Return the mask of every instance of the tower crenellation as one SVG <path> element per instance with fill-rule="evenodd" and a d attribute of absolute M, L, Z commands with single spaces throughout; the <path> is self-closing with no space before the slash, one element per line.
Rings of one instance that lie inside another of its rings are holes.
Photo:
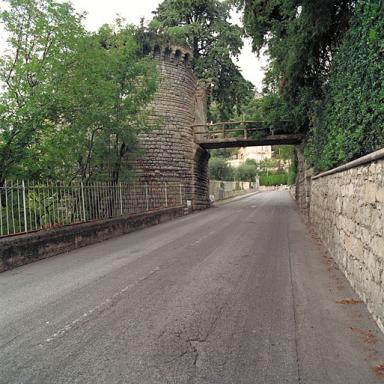
<path fill-rule="evenodd" d="M 152 52 L 154 57 L 161 60 L 167 60 L 179 64 L 183 64 L 187 67 L 191 67 L 192 63 L 193 54 L 191 49 L 183 46 L 177 45 L 164 45 L 156 44 L 153 48 Z"/>

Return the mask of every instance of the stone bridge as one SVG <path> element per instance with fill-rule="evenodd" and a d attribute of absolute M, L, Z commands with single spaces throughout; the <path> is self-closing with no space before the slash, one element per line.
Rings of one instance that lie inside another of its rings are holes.
<path fill-rule="evenodd" d="M 283 133 L 281 127 L 274 129 L 267 128 L 262 122 L 225 122 L 212 125 L 207 123 L 207 93 L 208 83 L 198 80 L 191 67 L 192 52 L 188 49 L 178 46 L 166 47 L 154 46 L 153 55 L 158 62 L 158 67 L 160 82 L 157 93 L 150 109 L 154 128 L 149 132 L 141 135 L 139 139 L 139 146 L 142 151 L 142 156 L 136 160 L 134 167 L 139 179 L 148 182 L 154 181 L 179 182 L 186 188 L 185 192 L 191 209 L 195 210 L 207 208 L 210 204 L 209 195 L 209 180 L 208 171 L 209 149 L 217 148 L 288 144 L 299 145 L 303 140 L 303 136 L 298 134 L 290 134 Z"/>

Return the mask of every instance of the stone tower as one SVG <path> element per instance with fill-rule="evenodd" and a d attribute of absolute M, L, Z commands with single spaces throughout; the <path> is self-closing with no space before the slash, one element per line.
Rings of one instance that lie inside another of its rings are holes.
<path fill-rule="evenodd" d="M 209 153 L 194 143 L 193 130 L 192 125 L 197 124 L 205 124 L 207 120 L 207 102 L 206 85 L 198 81 L 191 67 L 192 52 L 188 49 L 176 46 L 166 47 L 155 46 L 153 53 L 156 59 L 160 78 L 157 92 L 151 106 L 155 128 L 148 133 L 141 135 L 139 139 L 139 145 L 143 154 L 138 160 L 135 167 L 141 180 L 148 182 L 177 182 L 182 184 L 185 189 L 186 198 L 191 201 L 192 209 L 203 209 L 209 206 L 208 175 L 208 165 Z"/>

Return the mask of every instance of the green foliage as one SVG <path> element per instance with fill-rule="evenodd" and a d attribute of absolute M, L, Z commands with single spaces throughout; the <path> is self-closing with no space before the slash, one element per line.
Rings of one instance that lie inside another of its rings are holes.
<path fill-rule="evenodd" d="M 242 116 L 241 116 L 243 120 L 254 121 L 264 121 L 265 119 L 264 111 L 263 106 L 263 99 L 252 98 L 246 105 L 244 105 L 242 112 Z"/>
<path fill-rule="evenodd" d="M 283 174 L 260 175 L 260 185 L 265 186 L 271 186 L 286 185 L 288 184 L 288 180 L 289 178 L 287 173 L 283 173 Z"/>
<path fill-rule="evenodd" d="M 325 170 L 363 155 L 376 149 L 384 143 L 384 59 L 383 55 L 384 43 L 384 1 L 370 0 L 357 2 L 356 11 L 351 22 L 351 26 L 335 55 L 328 83 L 323 87 L 326 97 L 324 102 L 318 104 L 315 113 L 309 155 L 311 162 L 318 171 Z"/>
<path fill-rule="evenodd" d="M 221 121 L 220 113 L 217 102 L 213 101 L 211 101 L 209 106 L 208 111 L 207 121 L 210 122 L 217 122 Z"/>
<path fill-rule="evenodd" d="M 208 165 L 209 165 L 209 171 L 210 179 L 214 180 L 227 181 L 232 181 L 234 177 L 234 170 L 228 163 L 225 159 L 218 157 L 215 157 L 211 158 Z"/>
<path fill-rule="evenodd" d="M 8 0 L 9 10 L 5 10 L 0 13 L 0 19 L 9 35 L 7 52 L 0 60 L 0 80 L 4 86 L 3 91 L 0 96 L 0 182 L 15 173 L 15 167 L 25 160 L 30 146 L 35 144 L 38 135 L 45 129 L 49 129 L 56 106 L 57 85 L 62 79 L 73 54 L 77 49 L 77 41 L 85 34 L 80 22 L 80 17 L 74 13 L 70 5 L 56 3 L 50 0 L 39 2 L 31 0 Z"/>
<path fill-rule="evenodd" d="M 256 167 L 257 167 L 258 164 L 256 160 L 252 159 L 246 159 L 245 163 L 246 165 L 250 165 Z"/>
<path fill-rule="evenodd" d="M 260 174 L 260 185 L 268 186 L 281 185 L 291 185 L 295 184 L 296 172 L 294 163 L 289 167 L 288 171 L 281 169 L 269 171 L 264 169 L 264 172 Z"/>
<path fill-rule="evenodd" d="M 293 162 L 288 171 L 288 177 L 287 184 L 290 185 L 294 185 L 296 181 L 296 167 L 294 162 Z"/>
<path fill-rule="evenodd" d="M 275 158 L 270 158 L 272 159 L 265 159 L 258 162 L 258 169 L 260 169 L 262 173 L 263 172 L 270 172 L 268 171 L 278 168 L 276 169 L 280 169 L 281 167 L 281 162 L 280 160 Z"/>
<path fill-rule="evenodd" d="M 294 158 L 294 147 L 291 145 L 275 145 L 277 146 L 272 146 L 273 153 L 273 157 L 276 159 L 287 160 L 293 160 Z"/>
<path fill-rule="evenodd" d="M 152 100 L 157 84 L 157 74 L 155 63 L 146 58 L 138 59 L 137 54 L 137 46 L 133 28 L 124 26 L 118 21 L 115 27 L 105 26 L 96 34 L 85 40 L 86 46 L 79 54 L 79 60 L 86 55 L 88 61 L 84 65 L 80 65 L 80 72 L 73 79 L 73 86 L 80 84 L 86 87 L 86 92 L 81 93 L 89 96 L 89 100 L 82 97 L 74 102 L 72 110 L 81 102 L 83 106 L 82 112 L 91 104 L 93 108 L 89 117 L 91 121 L 86 121 L 82 129 L 87 130 L 85 147 L 87 151 L 87 157 L 82 157 L 81 170 L 83 178 L 98 174 L 109 180 L 116 181 L 120 178 L 126 178 L 127 163 L 122 167 L 123 161 L 131 159 L 136 153 L 137 135 L 149 128 L 147 104 Z M 92 71 L 97 81 L 90 81 L 89 69 L 94 66 Z M 82 120 L 79 114 L 71 121 L 75 124 Z M 90 44 L 90 39 L 94 40 L 93 48 Z M 81 81 L 85 78 L 86 82 Z"/>
<path fill-rule="evenodd" d="M 374 150 L 384 144 L 384 98 L 383 94 L 384 62 L 384 4 L 383 0 L 314 0 L 274 0 L 270 1 L 258 0 L 249 1 L 237 0 L 237 4 L 244 9 L 244 19 L 246 31 L 252 36 L 255 52 L 267 47 L 271 61 L 267 72 L 264 92 L 267 96 L 254 109 L 256 116 L 261 116 L 270 123 L 287 119 L 294 122 L 289 131 L 308 132 L 310 137 L 310 146 L 307 152 L 310 162 L 317 171 L 328 169 Z"/>
<path fill-rule="evenodd" d="M 249 101 L 243 108 L 243 112 L 242 119 L 250 121 L 258 121 L 263 122 L 263 127 L 282 132 L 290 132 L 295 131 L 296 128 L 294 123 L 295 117 L 285 101 L 279 96 L 273 92 L 269 92 L 263 97 L 258 99 L 254 98 Z"/>
<path fill-rule="evenodd" d="M 240 165 L 236 170 L 236 180 L 240 181 L 249 182 L 254 182 L 256 178 L 257 174 L 257 170 L 256 165 L 254 162 L 250 161 L 247 160 L 244 164 Z"/>
<path fill-rule="evenodd" d="M 350 16 L 353 10 L 355 0 L 274 0 L 270 1 L 258 0 L 249 1 L 237 0 L 239 7 L 244 9 L 244 22 L 246 30 L 253 39 L 253 44 L 255 51 L 260 52 L 262 48 L 267 47 L 270 58 L 270 63 L 266 76 L 266 86 L 265 93 L 269 93 L 286 105 L 282 112 L 282 116 L 289 115 L 289 120 L 294 122 L 293 131 L 307 131 L 310 123 L 310 115 L 314 102 L 322 98 L 322 84 L 327 81 L 331 60 L 340 39 L 347 28 Z"/>
<path fill-rule="evenodd" d="M 239 149 L 237 148 L 221 148 L 217 149 L 214 149 L 210 151 L 212 158 L 218 157 L 219 158 L 225 159 L 229 159 L 234 155 L 238 154 Z"/>
<path fill-rule="evenodd" d="M 33 1 L 29 0 L 9 0 L 9 10 L 0 13 L 0 20 L 9 34 L 8 52 L 0 62 L 0 77 L 5 86 L 0 98 L 0 182 L 9 177 L 16 177 L 40 179 L 71 179 L 78 177 L 85 179 L 100 177 L 104 180 L 115 181 L 124 176 L 121 165 L 124 159 L 128 159 L 135 153 L 137 134 L 148 126 L 145 108 L 156 90 L 156 75 L 155 64 L 137 57 L 137 45 L 132 28 L 124 26 L 119 19 L 114 27 L 104 26 L 98 33 L 88 34 L 81 25 L 81 17 L 75 14 L 69 3 L 57 3 L 52 0 Z"/>
<path fill-rule="evenodd" d="M 149 27 L 149 33 L 166 37 L 169 41 L 173 41 L 190 46 L 193 50 L 194 59 L 193 63 L 194 69 L 200 78 L 211 80 L 213 84 L 212 95 L 217 107 L 221 120 L 227 120 L 235 114 L 240 114 L 242 105 L 252 97 L 252 84 L 244 79 L 232 58 L 237 58 L 243 45 L 242 37 L 243 33 L 241 28 L 230 23 L 231 1 L 207 0 L 164 0 L 154 12 L 155 16 Z"/>

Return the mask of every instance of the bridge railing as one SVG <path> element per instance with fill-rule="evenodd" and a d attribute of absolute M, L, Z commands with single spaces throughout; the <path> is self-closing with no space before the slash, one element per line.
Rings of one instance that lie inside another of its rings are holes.
<path fill-rule="evenodd" d="M 290 123 L 289 121 L 283 121 L 279 122 L 278 127 L 271 127 L 270 124 L 263 121 L 233 121 L 229 122 L 222 122 L 211 124 L 201 124 L 193 125 L 194 135 L 196 142 L 207 140 L 234 138 L 248 139 L 257 138 L 269 135 L 274 135 L 286 131 L 286 130 Z"/>
<path fill-rule="evenodd" d="M 0 237 L 8 236 L 88 222 L 104 220 L 150 211 L 186 205 L 184 185 L 177 183 L 164 183 L 160 182 L 144 183 L 114 183 L 96 182 L 84 184 L 80 182 L 73 183 L 51 183 L 15 181 L 7 181 L 0 188 Z"/>

